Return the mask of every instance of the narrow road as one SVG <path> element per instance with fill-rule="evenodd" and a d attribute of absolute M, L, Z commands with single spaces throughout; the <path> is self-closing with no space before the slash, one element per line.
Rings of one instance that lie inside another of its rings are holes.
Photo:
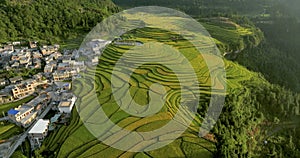
<path fill-rule="evenodd" d="M 9 120 L 9 118 L 7 117 L 2 117 L 1 119 L 0 117 L 0 122 L 3 121 Z"/>
<path fill-rule="evenodd" d="M 25 131 L 27 132 L 25 132 L 18 137 L 18 140 L 13 143 L 8 152 L 7 157 L 7 158 L 11 157 L 11 156 L 15 151 L 25 140 L 29 132 L 35 124 L 36 124 L 37 120 L 44 118 L 51 109 L 52 108 L 52 104 L 50 103 L 46 109 L 45 109 L 41 115 L 37 117 L 33 124 Z"/>

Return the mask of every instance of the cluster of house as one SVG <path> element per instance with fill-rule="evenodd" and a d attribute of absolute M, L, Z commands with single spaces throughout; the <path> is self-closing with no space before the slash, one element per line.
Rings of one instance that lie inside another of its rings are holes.
<path fill-rule="evenodd" d="M 28 137 L 31 143 L 32 149 L 38 148 L 46 136 L 50 126 L 54 129 L 59 118 L 64 114 L 70 117 L 70 114 L 76 102 L 77 98 L 71 91 L 71 83 L 65 82 L 56 82 L 50 86 L 46 89 L 40 92 L 38 96 L 29 102 L 16 108 L 11 109 L 7 112 L 9 120 L 17 125 L 22 127 L 27 128 L 31 127 L 30 131 L 28 133 Z M 50 120 L 46 120 L 38 119 L 45 110 L 48 107 L 59 112 Z M 36 120 L 38 121 L 32 126 L 31 126 Z"/>
<path fill-rule="evenodd" d="M 74 77 L 78 76 L 79 71 L 84 71 L 86 67 L 84 61 L 77 61 L 76 59 L 80 58 L 79 57 L 79 52 L 76 50 L 72 51 L 74 52 L 69 51 L 65 51 L 63 55 L 59 52 L 50 53 L 48 52 L 44 52 L 49 55 L 45 58 L 45 60 L 46 64 L 44 70 L 44 75 L 48 77 L 52 77 L 53 81 L 59 81 L 70 80 Z"/>
<path fill-rule="evenodd" d="M 88 64 L 93 66 L 97 65 L 99 61 L 99 57 L 103 52 L 103 51 L 106 47 L 108 45 L 112 43 L 116 45 L 135 46 L 142 46 L 143 44 L 143 43 L 139 41 L 125 40 L 121 38 L 118 38 L 113 41 L 109 41 L 100 39 L 94 39 L 86 43 L 82 47 L 79 51 L 82 52 L 81 56 L 84 56 L 88 58 Z"/>
<path fill-rule="evenodd" d="M 81 56 L 84 56 L 88 58 L 88 64 L 93 66 L 98 64 L 99 60 L 99 57 L 102 53 L 106 46 L 107 45 L 111 43 L 111 41 L 108 41 L 100 39 L 94 39 L 87 43 L 81 48 L 83 50 L 79 50 L 82 52 Z"/>
<path fill-rule="evenodd" d="M 47 135 L 48 131 L 55 129 L 57 123 L 62 123 L 67 122 L 68 119 L 64 119 L 69 117 L 77 98 L 71 91 L 72 79 L 80 77 L 79 72 L 86 70 L 86 66 L 93 66 L 98 64 L 98 59 L 106 45 L 112 42 L 97 39 L 87 43 L 87 47 L 80 50 L 59 52 L 59 45 L 37 47 L 36 42 L 30 42 L 30 48 L 14 49 L 14 45 L 21 43 L 16 43 L 0 48 L 0 67 L 7 70 L 12 69 L 24 68 L 43 69 L 43 71 L 33 76 L 29 79 L 25 80 L 21 77 L 16 77 L 8 79 L 0 79 L 0 86 L 5 87 L 4 89 L 0 90 L 0 104 L 11 102 L 33 95 L 37 96 L 33 100 L 18 107 L 10 110 L 7 112 L 9 120 L 19 126 L 29 129 L 28 136 L 32 149 L 39 148 L 42 142 Z M 44 117 L 45 112 L 50 109 L 58 111 L 50 120 L 39 119 Z M 80 58 L 88 59 L 79 61 Z M 46 63 L 40 65 L 37 63 Z M 68 117 L 61 118 L 66 115 Z"/>
<path fill-rule="evenodd" d="M 30 95 L 31 95 L 36 92 L 36 88 L 40 86 L 46 86 L 48 83 L 50 81 L 43 77 L 41 73 L 40 73 L 33 76 L 32 79 L 23 80 L 23 78 L 19 76 L 9 79 L 9 81 L 6 81 L 6 86 L 4 89 L 0 90 L 0 104 L 2 104 L 12 102 L 16 100 L 21 99 Z M 6 79 L 1 79 L 4 80 Z"/>
<path fill-rule="evenodd" d="M 49 130 L 54 130 L 57 124 L 65 123 L 67 121 L 62 119 L 62 115 L 69 117 L 77 99 L 75 95 L 69 91 L 70 89 L 62 88 L 66 90 L 64 91 L 55 84 L 56 90 L 55 95 L 52 99 L 53 93 L 51 92 L 46 93 L 40 96 L 28 103 L 24 105 L 20 108 L 12 109 L 8 112 L 9 117 L 13 122 L 17 123 L 19 122 L 26 127 L 29 127 L 32 122 L 36 120 L 38 115 L 39 117 L 42 111 L 52 104 L 57 105 L 51 108 L 59 112 L 53 116 L 50 120 L 38 119 L 37 121 L 28 132 L 28 137 L 30 141 L 32 150 L 40 147 L 44 139 L 47 135 Z M 23 124 L 24 121 L 28 124 Z M 61 121 L 58 120 L 61 119 Z M 70 83 L 65 83 L 68 84 Z M 69 87 L 71 86 L 66 86 Z"/>
<path fill-rule="evenodd" d="M 20 126 L 22 126 L 26 128 L 30 126 L 33 121 L 41 114 L 43 110 L 47 107 L 51 100 L 50 95 L 46 92 L 44 92 L 29 102 L 16 108 L 12 109 L 10 109 L 7 113 L 10 120 Z"/>
<path fill-rule="evenodd" d="M 7 70 L 23 68 L 41 69 L 45 70 L 25 80 L 19 76 L 7 79 L 0 79 L 0 86 L 5 87 L 0 90 L 0 104 L 14 102 L 29 96 L 35 96 L 35 98 L 29 102 L 9 110 L 7 113 L 9 120 L 19 126 L 30 129 L 28 135 L 31 145 L 33 149 L 39 147 L 46 136 L 49 129 L 54 128 L 59 119 L 61 123 L 65 121 L 59 118 L 63 116 L 69 116 L 72 110 L 77 98 L 71 91 L 72 79 L 80 77 L 79 72 L 85 70 L 86 66 L 84 61 L 78 61 L 79 55 L 77 50 L 71 51 L 64 51 L 63 53 L 59 52 L 59 45 L 37 47 L 36 43 L 30 43 L 30 48 L 26 48 L 14 49 L 14 45 L 7 45 L 1 48 L 0 49 L 0 67 Z M 49 120 L 38 119 L 49 109 L 56 110 L 57 114 Z M 46 63 L 39 65 L 36 63 Z"/>
<path fill-rule="evenodd" d="M 71 51 L 65 51 L 63 54 L 59 52 L 59 45 L 49 46 L 43 46 L 38 48 L 36 43 L 30 43 L 30 48 L 26 48 L 14 49 L 14 45 L 7 45 L 1 48 L 0 49 L 0 67 L 7 70 L 23 68 L 41 69 L 45 72 L 38 74 L 49 81 L 53 81 L 55 82 L 60 81 L 71 80 L 75 77 L 79 77 L 79 72 L 85 70 L 86 67 L 84 61 L 78 61 L 75 59 L 79 58 L 79 53 L 77 50 Z M 0 79 L 0 86 L 5 88 L 0 91 L 0 104 L 8 103 L 20 98 L 27 96 L 35 92 L 35 88 L 41 83 L 38 83 L 34 80 L 27 80 L 25 81 L 19 76 L 10 79 L 4 78 Z M 36 63 L 44 63 L 47 65 L 40 64 L 37 67 Z"/>
<path fill-rule="evenodd" d="M 42 67 L 43 56 L 41 52 L 37 46 L 37 42 L 30 42 L 30 46 L 26 47 L 16 46 L 22 44 L 19 42 L 11 44 L 7 45 L 3 46 L 5 47 L 0 48 L 0 67 L 7 70 L 16 69 L 26 68 L 29 69 L 41 69 Z"/>

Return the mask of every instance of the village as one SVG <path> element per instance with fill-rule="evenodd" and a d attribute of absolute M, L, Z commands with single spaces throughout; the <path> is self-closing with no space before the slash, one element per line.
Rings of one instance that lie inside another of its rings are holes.
<path fill-rule="evenodd" d="M 0 105 L 15 102 L 31 96 L 33 99 L 26 103 L 21 104 L 14 108 L 9 109 L 7 112 L 2 114 L 4 117 L 0 121 L 6 120 L 24 129 L 25 132 L 15 138 L 0 143 L 0 157 L 9 157 L 23 141 L 28 137 L 32 150 L 39 148 L 49 131 L 55 130 L 58 124 L 62 124 L 66 125 L 71 116 L 71 113 L 77 98 L 72 92 L 72 80 L 81 77 L 80 72 L 86 71 L 87 67 L 98 64 L 98 57 L 101 53 L 101 49 L 111 42 L 100 40 L 95 40 L 89 43 L 89 50 L 60 50 L 60 45 L 46 45 L 38 46 L 38 42 L 29 42 L 27 47 L 21 46 L 21 42 L 14 42 L 0 47 L 0 66 L 2 70 L 11 71 L 11 70 L 18 71 L 19 69 L 38 70 L 41 71 L 25 79 L 18 75 L 10 78 L 0 77 L 0 85 L 3 89 L 0 89 Z M 43 119 L 50 111 L 53 113 L 51 119 Z M 90 60 L 87 61 L 81 60 L 82 57 L 81 52 Z"/>

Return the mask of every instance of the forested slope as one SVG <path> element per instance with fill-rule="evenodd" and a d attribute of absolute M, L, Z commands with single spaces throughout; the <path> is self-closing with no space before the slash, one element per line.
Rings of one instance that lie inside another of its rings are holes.
<path fill-rule="evenodd" d="M 300 40 L 300 33 L 299 29 L 300 25 L 299 20 L 299 11 L 294 10 L 292 4 L 282 2 L 271 8 L 267 10 L 268 16 L 260 16 L 251 18 L 254 23 L 264 32 L 265 40 L 258 47 L 246 50 L 237 57 L 236 61 L 252 70 L 257 71 L 263 73 L 266 78 L 271 82 L 283 86 L 296 92 L 300 92 L 300 62 L 299 64 L 300 56 L 299 52 L 300 46 L 299 44 Z"/>
<path fill-rule="evenodd" d="M 48 42 L 57 42 L 67 38 L 73 38 L 78 35 L 86 33 L 105 17 L 119 10 L 110 0 L 87 0 L 83 1 L 79 0 L 15 0 L 12 1 L 8 0 L 0 0 L 0 42 L 4 42 L 23 39 L 26 40 L 42 40 Z"/>

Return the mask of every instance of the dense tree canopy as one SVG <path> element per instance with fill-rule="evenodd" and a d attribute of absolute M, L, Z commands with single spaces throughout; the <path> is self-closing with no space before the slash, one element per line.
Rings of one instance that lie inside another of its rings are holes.
<path fill-rule="evenodd" d="M 88 31 L 104 18 L 114 12 L 118 12 L 118 8 L 109 0 L 86 0 L 82 1 L 78 0 L 56 0 L 52 1 L 44 0 L 29 0 L 15 1 L 1 0 L 0 5 L 0 42 L 3 42 L 11 40 L 24 39 L 31 39 L 36 40 L 41 39 L 47 41 L 58 41 L 61 37 L 66 38 L 71 36 L 75 36 L 79 33 Z"/>
<path fill-rule="evenodd" d="M 268 157 L 274 155 L 280 155 L 284 157 L 296 157 L 300 155 L 299 144 L 299 125 L 298 118 L 299 110 L 300 96 L 299 94 L 295 94 L 280 87 L 266 83 L 251 81 L 246 81 L 243 88 L 232 90 L 226 98 L 226 102 L 221 115 L 213 131 L 217 139 L 217 148 L 219 149 L 215 156 L 220 157 L 254 157 L 258 156 L 263 157 Z"/>
<path fill-rule="evenodd" d="M 177 1 L 171 0 L 163 0 L 165 1 L 157 0 L 113 0 L 116 4 L 125 7 L 147 6 L 150 5 L 169 7 L 178 9 L 183 11 L 191 15 L 195 15 L 198 16 L 200 15 L 205 16 L 221 14 L 228 12 L 234 13 L 251 14 L 259 12 L 263 12 L 264 8 L 266 4 L 270 4 L 274 2 L 279 0 L 175 0 Z"/>

